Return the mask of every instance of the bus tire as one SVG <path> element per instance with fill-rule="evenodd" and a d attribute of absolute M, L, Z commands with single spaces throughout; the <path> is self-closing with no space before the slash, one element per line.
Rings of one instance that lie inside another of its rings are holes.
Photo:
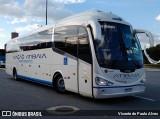
<path fill-rule="evenodd" d="M 18 81 L 19 79 L 17 76 L 17 72 L 15 68 L 13 70 L 13 76 L 14 80 Z"/>
<path fill-rule="evenodd" d="M 55 90 L 59 93 L 65 93 L 66 92 L 65 87 L 64 80 L 62 76 L 60 75 L 59 74 L 56 78 L 55 83 Z"/>

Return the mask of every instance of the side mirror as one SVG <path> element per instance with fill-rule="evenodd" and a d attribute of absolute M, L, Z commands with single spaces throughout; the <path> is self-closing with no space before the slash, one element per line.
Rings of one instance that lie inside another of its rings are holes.
<path fill-rule="evenodd" d="M 152 33 L 146 30 L 136 29 L 134 29 L 133 32 L 134 37 L 137 33 L 145 33 L 149 38 L 150 47 L 153 47 L 154 45 L 154 39 Z M 160 59 L 159 61 L 156 61 L 151 58 L 150 57 L 147 53 L 146 48 L 146 44 L 144 47 L 144 53 L 150 63 L 155 64 L 156 64 L 160 63 Z"/>

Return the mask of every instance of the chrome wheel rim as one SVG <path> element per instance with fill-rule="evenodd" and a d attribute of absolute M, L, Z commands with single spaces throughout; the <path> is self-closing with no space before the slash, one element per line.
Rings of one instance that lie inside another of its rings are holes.
<path fill-rule="evenodd" d="M 60 78 L 58 81 L 58 87 L 62 89 L 64 89 L 64 82 L 63 78 Z"/>

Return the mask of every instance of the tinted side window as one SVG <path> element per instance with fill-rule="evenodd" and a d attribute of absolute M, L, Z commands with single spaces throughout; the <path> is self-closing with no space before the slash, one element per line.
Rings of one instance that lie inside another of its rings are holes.
<path fill-rule="evenodd" d="M 23 51 L 34 50 L 39 49 L 48 48 L 52 47 L 52 31 L 53 31 L 51 27 L 50 29 L 43 31 L 37 33 L 23 38 L 19 39 L 17 43 L 16 44 L 19 50 L 17 51 Z"/>
<path fill-rule="evenodd" d="M 16 40 L 13 40 L 7 43 L 6 48 L 6 52 L 8 53 L 20 51 L 19 43 L 20 45 L 19 40 L 15 39 Z"/>
<path fill-rule="evenodd" d="M 36 39 L 35 35 L 32 35 L 25 37 L 21 39 L 19 39 L 19 46 L 21 51 L 33 50 L 36 45 Z"/>
<path fill-rule="evenodd" d="M 25 51 L 32 50 L 47 48 L 51 48 L 52 46 L 52 34 L 53 28 L 49 28 L 51 29 L 48 29 L 44 31 L 39 32 L 35 34 L 24 37 L 19 39 L 15 39 L 11 41 L 8 44 L 7 42 L 6 50 L 8 53 L 11 52 Z"/>
<path fill-rule="evenodd" d="M 55 48 L 56 48 L 67 53 L 72 55 L 76 57 L 77 57 L 77 53 L 78 39 L 78 26 L 66 26 L 68 27 L 64 27 L 56 28 L 55 31 L 54 40 Z"/>
<path fill-rule="evenodd" d="M 36 48 L 39 49 L 48 48 L 52 47 L 52 36 L 53 28 L 50 28 L 50 29 L 40 32 L 36 34 Z"/>
<path fill-rule="evenodd" d="M 79 32 L 78 36 L 79 42 L 79 54 L 78 55 L 79 59 L 80 59 L 87 62 L 91 64 L 92 62 L 91 49 L 90 51 L 89 39 L 87 31 L 85 27 L 79 27 Z"/>

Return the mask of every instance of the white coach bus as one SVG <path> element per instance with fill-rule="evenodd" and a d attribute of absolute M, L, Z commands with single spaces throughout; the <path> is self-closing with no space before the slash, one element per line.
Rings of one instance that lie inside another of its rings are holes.
<path fill-rule="evenodd" d="M 100 11 L 91 11 L 89 12 L 83 13 L 66 18 L 55 23 L 54 25 L 42 27 L 35 31 L 29 34 L 19 37 L 15 38 L 11 40 L 7 43 L 6 52 L 6 71 L 8 74 L 13 76 L 15 80 L 19 79 L 23 79 L 43 84 L 54 87 L 58 92 L 63 93 L 67 91 L 75 92 L 88 97 L 99 98 L 105 98 L 118 97 L 132 95 L 144 92 L 146 83 L 145 80 L 145 73 L 144 68 L 142 50 L 136 33 L 146 33 L 152 42 L 152 37 L 151 33 L 144 30 L 134 30 L 130 24 L 118 16 L 111 13 L 107 13 Z"/>

